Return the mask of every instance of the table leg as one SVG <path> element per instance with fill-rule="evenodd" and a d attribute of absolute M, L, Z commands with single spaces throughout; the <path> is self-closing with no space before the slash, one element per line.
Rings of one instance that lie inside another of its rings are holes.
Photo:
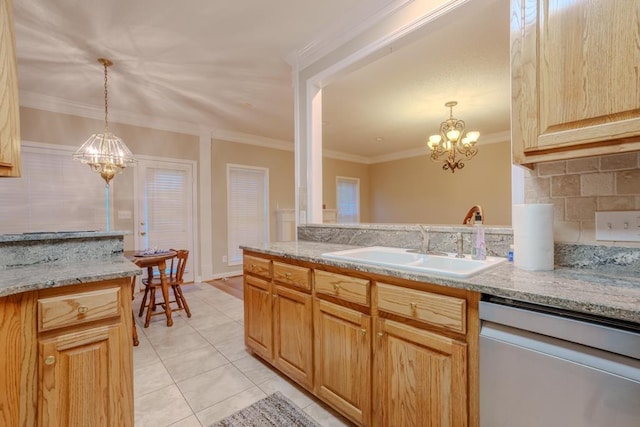
<path fill-rule="evenodd" d="M 166 263 L 163 259 L 159 264 L 159 271 L 161 283 L 161 287 L 163 296 L 163 299 L 165 303 L 165 313 L 167 320 L 167 326 L 171 327 L 173 325 L 172 314 L 170 305 L 169 300 L 170 302 L 169 293 L 169 288 L 165 272 L 166 267 Z"/>
<path fill-rule="evenodd" d="M 134 313 L 132 312 L 132 329 L 133 345 L 138 347 L 139 343 L 139 339 L 138 337 Z M 136 276 L 133 276 L 131 284 L 132 292 L 132 302 L 135 298 Z"/>

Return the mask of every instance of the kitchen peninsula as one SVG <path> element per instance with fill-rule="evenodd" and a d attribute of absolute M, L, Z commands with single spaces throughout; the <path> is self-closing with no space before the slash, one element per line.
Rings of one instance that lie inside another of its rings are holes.
<path fill-rule="evenodd" d="M 512 263 L 504 262 L 476 275 L 463 279 L 324 257 L 324 253 L 366 246 L 390 246 L 418 249 L 423 243 L 424 235 L 417 225 L 311 225 L 298 228 L 298 241 L 244 247 L 245 344 L 255 353 L 358 425 L 367 426 L 419 425 L 418 421 L 432 425 L 479 425 L 479 307 L 482 296 L 496 296 L 600 316 L 640 325 L 640 278 L 637 273 L 640 262 L 640 250 L 633 248 L 571 247 L 556 244 L 556 270 L 533 273 L 515 268 Z M 463 226 L 427 226 L 430 234 L 430 250 L 455 253 L 457 234 L 462 232 L 467 254 L 472 228 Z M 506 257 L 512 239 L 512 229 L 505 227 L 486 227 L 487 254 Z"/>
<path fill-rule="evenodd" d="M 110 425 L 133 426 L 132 318 L 131 313 L 131 277 L 140 274 L 140 269 L 123 257 L 123 232 L 84 232 L 73 232 L 12 234 L 0 236 L 0 344 L 5 350 L 0 362 L 0 387 L 3 391 L 0 397 L 0 424 L 4 426 L 93 425 Z"/>

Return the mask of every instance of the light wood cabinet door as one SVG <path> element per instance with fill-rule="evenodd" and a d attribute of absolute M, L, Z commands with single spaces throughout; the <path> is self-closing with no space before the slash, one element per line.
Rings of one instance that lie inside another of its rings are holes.
<path fill-rule="evenodd" d="M 512 143 L 514 162 L 521 164 L 630 151 L 640 150 L 640 80 L 638 76 L 638 65 L 640 61 L 640 2 L 633 0 L 600 1 L 591 0 L 554 1 L 548 0 L 511 0 Z"/>
<path fill-rule="evenodd" d="M 273 318 L 272 307 L 272 299 L 271 282 L 247 275 L 244 275 L 244 302 L 245 342 L 246 346 L 268 361 L 271 361 L 273 356 L 272 323 Z"/>
<path fill-rule="evenodd" d="M 120 323 L 59 335 L 39 340 L 39 386 L 38 425 L 43 427 L 52 426 L 131 426 L 133 409 L 130 405 L 126 384 L 131 384 L 132 370 L 126 367 L 130 360 L 127 354 L 130 350 L 130 345 L 122 347 L 127 338 Z"/>
<path fill-rule="evenodd" d="M 291 378 L 309 390 L 313 389 L 313 350 L 312 319 L 313 315 L 311 295 L 280 286 L 275 286 L 274 293 L 274 323 L 273 327 L 274 333 L 274 365 Z"/>
<path fill-rule="evenodd" d="M 371 318 L 363 313 L 316 298 L 314 302 L 315 370 L 315 394 L 330 404 L 348 418 L 363 427 L 371 424 Z"/>
<path fill-rule="evenodd" d="M 20 134 L 17 67 L 15 48 L 15 41 L 11 0 L 0 0 L 0 177 L 20 177 Z"/>
<path fill-rule="evenodd" d="M 467 344 L 438 334 L 386 319 L 377 319 L 374 352 L 375 367 L 374 374 L 376 381 L 373 388 L 375 395 L 373 408 L 375 425 L 393 427 L 427 427 L 468 426 L 467 371 Z"/>

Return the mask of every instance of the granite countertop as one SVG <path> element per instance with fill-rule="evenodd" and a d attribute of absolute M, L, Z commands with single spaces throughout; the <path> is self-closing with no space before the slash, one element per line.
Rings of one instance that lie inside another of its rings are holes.
<path fill-rule="evenodd" d="M 8 268 L 0 270 L 0 297 L 30 291 L 47 288 L 88 283 L 103 280 L 107 280 L 133 276 L 141 274 L 141 269 L 121 255 L 81 261 L 75 260 L 62 260 Z"/>
<path fill-rule="evenodd" d="M 52 232 L 31 232 L 12 234 L 0 234 L 0 242 L 6 243 L 11 242 L 43 241 L 45 240 L 78 239 L 89 238 L 108 237 L 121 236 L 129 233 L 121 231 L 102 231 L 98 230 L 94 231 L 88 230 L 90 231 L 74 231 Z"/>
<path fill-rule="evenodd" d="M 640 276 L 620 276 L 591 269 L 557 268 L 553 271 L 531 272 L 515 268 L 512 263 L 505 262 L 486 271 L 466 279 L 460 279 L 350 262 L 333 260 L 321 257 L 322 253 L 354 248 L 358 246 L 302 241 L 296 242 L 279 242 L 257 247 L 253 246 L 242 246 L 246 250 L 293 259 L 412 280 L 471 290 L 486 294 L 546 305 L 628 321 L 640 323 Z"/>

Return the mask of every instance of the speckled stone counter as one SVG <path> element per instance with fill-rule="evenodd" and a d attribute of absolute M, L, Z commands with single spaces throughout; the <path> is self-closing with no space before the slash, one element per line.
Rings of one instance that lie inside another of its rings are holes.
<path fill-rule="evenodd" d="M 123 232 L 63 232 L 59 233 L 33 233 L 0 235 L 0 297 L 33 290 L 53 287 L 73 285 L 132 276 L 140 274 L 141 270 L 123 256 Z"/>
<path fill-rule="evenodd" d="M 617 319 L 640 323 L 640 279 L 638 275 L 617 275 L 610 272 L 603 273 L 597 270 L 561 268 L 546 272 L 531 272 L 515 268 L 512 263 L 505 262 L 489 270 L 466 279 L 457 279 L 390 268 L 343 261 L 338 261 L 322 257 L 322 253 L 354 248 L 360 246 L 321 242 L 299 241 L 274 243 L 261 247 L 243 247 L 243 249 L 265 254 L 382 275 L 476 291 L 481 293 L 509 298 L 599 315 Z"/>

